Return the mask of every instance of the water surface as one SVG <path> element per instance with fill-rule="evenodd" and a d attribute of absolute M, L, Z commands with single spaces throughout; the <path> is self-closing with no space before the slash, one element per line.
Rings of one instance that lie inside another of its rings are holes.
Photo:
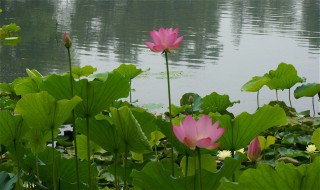
<path fill-rule="evenodd" d="M 70 32 L 73 41 L 72 52 L 73 65 L 91 65 L 98 68 L 98 72 L 109 71 L 124 63 L 131 63 L 144 70 L 151 69 L 145 76 L 134 80 L 132 85 L 135 90 L 132 98 L 138 100 L 137 105 L 154 104 L 162 104 L 165 111 L 167 103 L 167 93 L 165 75 L 165 60 L 163 55 L 151 52 L 143 43 L 150 41 L 149 32 L 160 27 L 178 27 L 184 38 L 182 44 L 169 59 L 170 69 L 175 79 L 171 80 L 173 104 L 178 105 L 180 97 L 186 92 L 195 92 L 203 97 L 214 91 L 220 94 L 229 94 L 231 101 L 241 100 L 241 104 L 237 104 L 228 110 L 238 114 L 243 111 L 254 112 L 256 108 L 256 93 L 241 92 L 241 86 L 254 76 L 260 76 L 272 69 L 276 69 L 279 62 L 285 62 L 294 65 L 298 71 L 299 76 L 306 77 L 308 82 L 319 82 L 320 28 L 320 0 L 266 0 L 204 1 L 182 0 L 173 1 L 133 0 L 108 1 L 98 0 L 94 1 L 76 0 L 33 0 L 29 1 L 25 0 L 13 1 L 1 0 L 0 7 L 4 11 L 0 15 L 0 25 L 16 22 L 22 29 L 19 33 L 22 39 L 17 46 L 13 47 L 1 45 L 0 50 L 0 82 L 10 82 L 18 76 L 26 76 L 25 68 L 36 69 L 44 75 L 51 73 L 62 73 L 68 71 L 67 56 L 66 50 L 61 43 L 61 37 L 64 31 Z M 292 99 L 293 106 L 300 111 L 312 108 L 311 98 Z M 260 91 L 261 105 L 276 99 L 275 92 L 265 87 Z M 288 102 L 288 91 L 279 91 L 279 99 Z M 315 107 L 319 110 L 319 104 Z"/>

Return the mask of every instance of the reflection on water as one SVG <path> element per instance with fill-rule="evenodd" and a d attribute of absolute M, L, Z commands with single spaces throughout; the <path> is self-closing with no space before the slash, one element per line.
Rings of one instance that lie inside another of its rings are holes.
<path fill-rule="evenodd" d="M 100 71 L 114 69 L 122 63 L 132 63 L 143 69 L 151 68 L 151 73 L 159 73 L 165 70 L 163 57 L 148 50 L 144 45 L 144 41 L 150 41 L 149 32 L 162 26 L 167 27 L 180 27 L 180 34 L 184 36 L 183 44 L 169 59 L 172 71 L 185 72 L 180 78 L 173 81 L 173 102 L 177 105 L 182 94 L 192 91 L 198 93 L 202 96 L 215 91 L 221 94 L 229 94 L 232 100 L 241 100 L 241 104 L 232 108 L 237 112 L 245 110 L 252 111 L 256 108 L 255 101 L 255 93 L 240 93 L 241 86 L 253 76 L 261 75 L 271 69 L 276 69 L 278 63 L 283 62 L 291 63 L 298 69 L 299 75 L 307 78 L 307 82 L 319 82 L 320 28 L 320 0 L 288 0 L 280 1 L 276 0 L 210 1 L 196 1 L 190 0 L 168 1 L 115 0 L 111 1 L 99 0 L 95 1 L 75 0 L 64 0 L 50 1 L 34 0 L 30 1 L 24 0 L 17 1 L 1 0 L 0 5 L 3 11 L 0 16 L 0 25 L 15 22 L 23 28 L 20 34 L 22 38 L 18 46 L 14 47 L 4 46 L 0 47 L 0 81 L 11 82 L 16 76 L 25 76 L 25 68 L 35 68 L 43 74 L 64 72 L 68 70 L 66 50 L 61 44 L 61 36 L 64 31 L 70 31 L 74 43 L 72 48 L 73 64 L 83 66 L 89 64 L 95 67 Z M 134 81 L 133 85 L 136 90 L 134 96 L 138 99 L 140 104 L 151 103 L 162 103 L 166 105 L 166 90 L 165 81 L 150 74 L 147 80 L 141 78 Z M 270 90 L 265 89 L 261 92 L 263 104 L 269 101 L 275 96 Z M 302 100 L 296 100 L 293 105 L 300 110 L 309 109 L 309 104 Z M 287 92 L 283 92 L 283 99 L 287 100 Z"/>

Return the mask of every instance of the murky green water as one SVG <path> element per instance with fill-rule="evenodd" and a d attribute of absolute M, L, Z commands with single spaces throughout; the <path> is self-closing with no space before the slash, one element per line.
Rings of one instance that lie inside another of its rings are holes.
<path fill-rule="evenodd" d="M 175 54 L 169 57 L 170 67 L 175 76 L 172 82 L 172 89 L 173 103 L 178 104 L 181 96 L 187 92 L 194 92 L 204 96 L 214 91 L 223 94 L 229 94 L 231 101 L 240 100 L 241 104 L 235 105 L 230 111 L 238 113 L 244 111 L 253 112 L 256 108 L 256 94 L 239 91 L 242 85 L 256 75 L 262 75 L 271 69 L 275 69 L 280 62 L 286 62 L 294 65 L 297 69 L 299 75 L 307 78 L 307 82 L 319 82 L 320 30 L 320 0 L 243 0 L 227 1 L 223 0 L 209 1 L 178 0 L 174 1 L 138 0 L 93 1 L 77 0 L 1 0 L 0 7 L 3 11 L 0 15 L 0 25 L 15 22 L 22 27 L 20 43 L 15 47 L 0 45 L 0 82 L 9 82 L 18 76 L 25 76 L 25 68 L 36 69 L 43 74 L 67 72 L 68 68 L 66 51 L 60 42 L 63 31 L 69 31 L 73 40 L 72 53 L 74 65 L 92 65 L 100 71 L 110 70 L 117 67 L 122 63 L 132 63 L 145 70 L 150 68 L 148 74 L 143 77 L 133 81 L 134 94 L 133 98 L 139 100 L 138 105 L 150 104 L 150 103 L 167 105 L 166 82 L 161 72 L 165 71 L 164 59 L 162 55 L 154 53 L 147 49 L 143 42 L 150 41 L 149 31 L 162 27 L 179 27 L 184 39 L 182 44 Z M 262 104 L 275 99 L 275 92 L 264 87 L 260 92 Z M 293 106 L 300 110 L 311 109 L 311 99 L 306 99 L 293 100 Z M 280 99 L 288 102 L 288 91 L 279 92 Z"/>

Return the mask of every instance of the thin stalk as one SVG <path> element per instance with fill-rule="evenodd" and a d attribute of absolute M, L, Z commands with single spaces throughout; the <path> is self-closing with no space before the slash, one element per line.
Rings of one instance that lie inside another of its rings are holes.
<path fill-rule="evenodd" d="M 279 105 L 278 94 L 278 90 L 276 88 L 276 99 Z"/>
<path fill-rule="evenodd" d="M 75 113 L 73 109 L 72 112 L 72 119 L 73 133 L 74 143 L 75 153 L 76 169 L 77 187 L 78 190 L 80 189 L 80 184 L 79 169 L 78 158 L 77 141 L 77 135 L 75 121 Z M 70 48 L 67 48 L 68 53 L 69 69 L 70 84 L 71 88 L 71 99 L 74 95 L 73 84 L 72 67 L 71 56 L 70 52 Z"/>
<path fill-rule="evenodd" d="M 188 166 L 189 160 L 189 156 L 187 153 L 186 157 L 186 161 L 185 170 L 185 176 L 188 176 Z"/>
<path fill-rule="evenodd" d="M 315 117 L 315 108 L 314 101 L 314 97 L 312 97 L 312 101 L 313 109 L 313 117 Z"/>
<path fill-rule="evenodd" d="M 131 84 L 132 80 L 130 79 L 129 83 L 130 89 L 129 95 L 130 99 L 130 105 L 132 102 L 132 97 Z"/>
<path fill-rule="evenodd" d="M 201 155 L 200 148 L 196 148 L 198 153 L 198 158 L 199 172 L 199 176 L 200 190 L 202 190 L 202 180 L 201 167 L 202 169 L 201 164 Z"/>
<path fill-rule="evenodd" d="M 92 189 L 91 176 L 91 165 L 90 156 L 91 158 L 90 149 L 90 136 L 89 132 L 90 134 L 89 125 L 89 118 L 87 115 L 86 120 L 86 124 L 87 140 L 87 152 L 88 168 L 88 181 L 89 189 Z"/>
<path fill-rule="evenodd" d="M 38 153 L 36 153 L 35 157 L 36 155 L 36 173 L 38 178 L 40 179 L 39 173 L 38 160 L 39 160 L 38 157 Z"/>
<path fill-rule="evenodd" d="M 118 153 L 116 150 L 115 152 L 114 159 L 115 157 L 114 164 L 114 174 L 115 180 L 114 184 L 116 189 L 117 190 L 119 189 L 118 180 L 117 170 L 117 166 L 118 158 L 117 159 L 118 155 Z"/>
<path fill-rule="evenodd" d="M 231 154 L 232 158 L 235 158 L 235 152 L 234 154 L 235 150 L 233 149 L 231 149 Z M 235 173 L 233 173 L 232 176 L 232 182 L 235 182 Z"/>
<path fill-rule="evenodd" d="M 194 179 L 194 190 L 196 190 L 196 182 L 197 176 L 195 172 Z M 197 158 L 193 157 L 194 165 L 194 169 L 196 169 L 196 159 Z"/>
<path fill-rule="evenodd" d="M 169 72 L 168 57 L 167 53 L 165 50 L 166 65 L 167 75 L 167 79 L 168 95 L 169 111 L 169 116 L 170 126 L 172 127 L 171 108 L 171 100 L 170 83 L 170 77 Z M 173 135 L 172 135 L 170 140 L 171 144 L 170 142 L 171 150 L 171 175 L 174 176 L 174 154 L 172 142 L 173 142 Z"/>
<path fill-rule="evenodd" d="M 17 157 L 17 171 L 18 169 L 17 173 L 17 177 L 16 188 L 18 190 L 20 190 L 20 164 L 19 159 L 20 159 L 17 152 L 17 147 L 15 139 L 14 141 L 14 145 L 15 153 Z"/>
<path fill-rule="evenodd" d="M 259 109 L 260 108 L 259 103 L 259 89 L 257 92 L 257 104 L 258 108 L 256 109 Z"/>
<path fill-rule="evenodd" d="M 155 143 L 155 148 L 156 160 L 158 163 L 158 156 L 157 145 Z"/>
<path fill-rule="evenodd" d="M 53 162 L 52 167 L 52 175 L 53 185 L 53 189 L 55 190 L 57 189 L 56 184 L 56 179 L 55 175 L 56 177 L 55 170 L 55 158 L 54 143 L 54 131 L 52 126 L 51 130 L 52 146 L 52 164 Z"/>
<path fill-rule="evenodd" d="M 124 166 L 124 188 L 122 189 L 126 190 L 127 188 L 127 163 L 128 149 L 128 145 L 126 142 L 125 147 L 125 151 Z"/>
<path fill-rule="evenodd" d="M 290 107 L 293 108 L 292 105 L 291 99 L 291 95 L 290 88 L 289 89 L 289 99 Z"/>

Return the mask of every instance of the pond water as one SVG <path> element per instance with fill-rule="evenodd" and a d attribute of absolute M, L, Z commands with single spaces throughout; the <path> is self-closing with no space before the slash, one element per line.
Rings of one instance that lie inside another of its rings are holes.
<path fill-rule="evenodd" d="M 276 69 L 280 62 L 290 63 L 296 67 L 299 76 L 306 77 L 308 83 L 319 82 L 320 30 L 320 0 L 242 0 L 228 1 L 222 0 L 210 1 L 178 0 L 174 1 L 142 0 L 49 0 L 45 1 L 41 0 L 1 0 L 0 7 L 3 11 L 0 15 L 0 25 L 7 24 L 14 22 L 21 26 L 20 36 L 21 40 L 17 46 L 13 47 L 4 45 L 0 45 L 0 82 L 11 82 L 15 77 L 26 76 L 25 69 L 36 69 L 44 75 L 51 73 L 62 73 L 68 71 L 67 54 L 66 50 L 61 43 L 61 37 L 64 31 L 69 32 L 73 40 L 72 53 L 73 65 L 85 66 L 91 65 L 97 68 L 98 72 L 109 71 L 124 63 L 131 63 L 144 70 L 151 69 L 142 77 L 133 80 L 133 99 L 138 100 L 137 105 L 155 106 L 160 112 L 167 108 L 167 90 L 165 73 L 165 60 L 162 54 L 152 52 L 144 45 L 145 41 L 150 41 L 149 32 L 160 27 L 178 27 L 184 38 L 182 44 L 169 59 L 171 73 L 174 79 L 171 80 L 172 100 L 174 104 L 179 105 L 180 96 L 188 92 L 194 92 L 203 97 L 213 92 L 229 95 L 231 101 L 242 101 L 227 110 L 237 114 L 244 111 L 252 112 L 256 111 L 256 93 L 241 92 L 241 86 L 254 76 L 260 76 L 272 69 Z M 292 104 L 299 111 L 312 109 L 311 98 L 302 98 L 297 100 L 293 98 Z M 276 99 L 276 93 L 264 86 L 260 93 L 260 105 Z M 288 91 L 279 91 L 279 99 L 285 101 L 288 105 Z M 319 110 L 319 103 L 316 103 L 316 109 Z M 161 105 L 162 109 L 156 106 Z"/>

